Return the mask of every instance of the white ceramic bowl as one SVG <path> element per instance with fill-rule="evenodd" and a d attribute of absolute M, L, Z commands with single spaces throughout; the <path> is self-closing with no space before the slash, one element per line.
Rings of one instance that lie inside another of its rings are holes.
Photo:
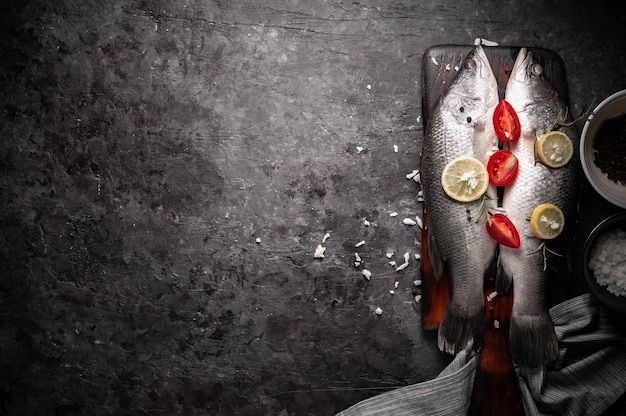
<path fill-rule="evenodd" d="M 622 208 L 626 208 L 626 186 L 612 180 L 595 165 L 594 158 L 593 140 L 599 128 L 605 120 L 621 115 L 626 114 L 626 89 L 613 94 L 601 102 L 594 110 L 585 123 L 582 133 L 580 144 L 580 154 L 582 167 L 589 182 L 598 193 L 609 202 Z"/>

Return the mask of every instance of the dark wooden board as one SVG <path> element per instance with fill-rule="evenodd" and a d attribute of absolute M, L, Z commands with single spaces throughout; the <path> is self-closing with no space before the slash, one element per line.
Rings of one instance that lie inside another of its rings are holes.
<path fill-rule="evenodd" d="M 468 45 L 440 45 L 428 48 L 424 54 L 422 64 L 423 81 L 422 112 L 425 127 L 430 115 L 439 98 L 453 80 L 462 62 L 474 46 Z M 427 244 L 423 244 L 423 256 L 424 260 L 423 271 L 424 288 L 422 296 L 422 323 L 425 329 L 437 329 L 447 299 L 448 282 L 446 277 L 439 282 L 435 282 L 429 272 L 430 268 L 427 253 Z M 530 49 L 544 69 L 544 76 L 548 79 L 565 102 L 568 102 L 567 82 L 564 63 L 558 54 L 548 49 L 534 47 Z M 504 96 L 504 91 L 516 57 L 521 47 L 493 47 L 485 46 L 484 48 L 499 85 L 499 95 L 502 100 Z M 550 304 L 558 303 L 566 296 L 555 287 L 549 297 Z M 422 241 L 427 241 L 424 234 Z"/>
<path fill-rule="evenodd" d="M 486 324 L 485 335 L 474 386 L 470 414 L 475 415 L 523 415 L 524 411 L 517 380 L 509 350 L 508 335 L 514 293 L 499 295 L 485 306 Z M 474 46 L 468 45 L 440 45 L 427 49 L 422 61 L 423 81 L 422 114 L 425 127 L 439 98 L 453 80 L 464 59 Z M 423 282 L 422 295 L 422 324 L 424 328 L 432 330 L 437 328 L 448 300 L 450 283 L 448 277 L 444 275 L 439 281 L 435 281 L 429 260 L 426 230 L 422 237 L 422 278 Z M 545 76 L 551 83 L 564 101 L 568 102 L 567 84 L 564 64 L 559 55 L 552 51 L 542 48 L 529 48 L 543 67 Z M 520 47 L 484 47 L 492 68 L 498 82 L 500 99 L 504 98 L 504 90 Z M 549 303 L 554 304 L 564 299 L 563 291 L 551 288 L 548 295 Z M 495 276 L 486 279 L 484 286 L 485 297 L 495 289 Z M 427 213 L 423 212 L 424 230 L 428 227 Z"/>

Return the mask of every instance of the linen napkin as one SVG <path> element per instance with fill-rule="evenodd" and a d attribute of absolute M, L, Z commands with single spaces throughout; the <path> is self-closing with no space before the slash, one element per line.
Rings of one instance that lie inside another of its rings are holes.
<path fill-rule="evenodd" d="M 598 304 L 588 293 L 556 305 L 549 310 L 559 342 L 559 357 L 556 363 L 548 368 L 531 370 L 518 368 L 518 379 L 527 416 L 559 415 L 576 416 L 590 416 L 599 415 L 618 399 L 626 390 L 626 316 L 611 312 Z M 469 409 L 475 372 L 478 362 L 478 354 L 462 351 L 454 359 L 435 379 L 396 389 L 364 400 L 337 414 L 343 416 L 466 415 Z"/>

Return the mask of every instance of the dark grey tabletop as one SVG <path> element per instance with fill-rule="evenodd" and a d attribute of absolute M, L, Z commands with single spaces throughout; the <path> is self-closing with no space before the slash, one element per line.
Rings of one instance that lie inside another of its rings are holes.
<path fill-rule="evenodd" d="M 580 114 L 586 106 L 626 87 L 626 16 L 600 1 L 583 7 L 566 2 L 428 1 L 351 2 L 217 1 L 23 1 L 9 0 L 0 4 L 0 109 L 0 204 L 0 415 L 242 414 L 329 415 L 379 392 L 433 378 L 452 358 L 438 351 L 433 334 L 422 330 L 414 282 L 419 276 L 420 229 L 402 222 L 421 213 L 417 184 L 406 176 L 418 167 L 423 132 L 421 100 L 421 58 L 428 47 L 441 44 L 471 44 L 478 36 L 506 45 L 543 47 L 557 52 L 565 62 L 572 113 Z M 578 240 L 615 209 L 584 184 Z M 571 295 L 586 291 L 579 268 L 575 266 Z M 402 263 L 409 252 L 409 266 L 397 272 L 388 262 Z M 322 259 L 313 258 L 319 244 L 327 248 Z M 364 267 L 373 273 L 368 281 L 361 272 Z"/>

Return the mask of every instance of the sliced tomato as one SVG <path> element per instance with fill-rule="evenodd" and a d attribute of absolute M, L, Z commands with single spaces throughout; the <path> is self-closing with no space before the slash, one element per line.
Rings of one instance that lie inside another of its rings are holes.
<path fill-rule="evenodd" d="M 520 236 L 515 226 L 505 214 L 497 213 L 491 216 L 490 220 L 486 222 L 486 228 L 489 235 L 497 242 L 505 246 L 513 248 L 520 248 Z"/>
<path fill-rule="evenodd" d="M 496 107 L 493 116 L 493 123 L 496 134 L 501 139 L 507 141 L 514 141 L 519 139 L 521 132 L 520 122 L 517 113 L 509 103 L 505 100 L 501 100 Z"/>
<path fill-rule="evenodd" d="M 510 184 L 515 179 L 518 169 L 519 162 L 516 156 L 511 151 L 504 149 L 495 152 L 489 159 L 487 165 L 487 170 L 489 174 L 489 180 L 493 185 L 500 186 L 504 186 Z"/>

